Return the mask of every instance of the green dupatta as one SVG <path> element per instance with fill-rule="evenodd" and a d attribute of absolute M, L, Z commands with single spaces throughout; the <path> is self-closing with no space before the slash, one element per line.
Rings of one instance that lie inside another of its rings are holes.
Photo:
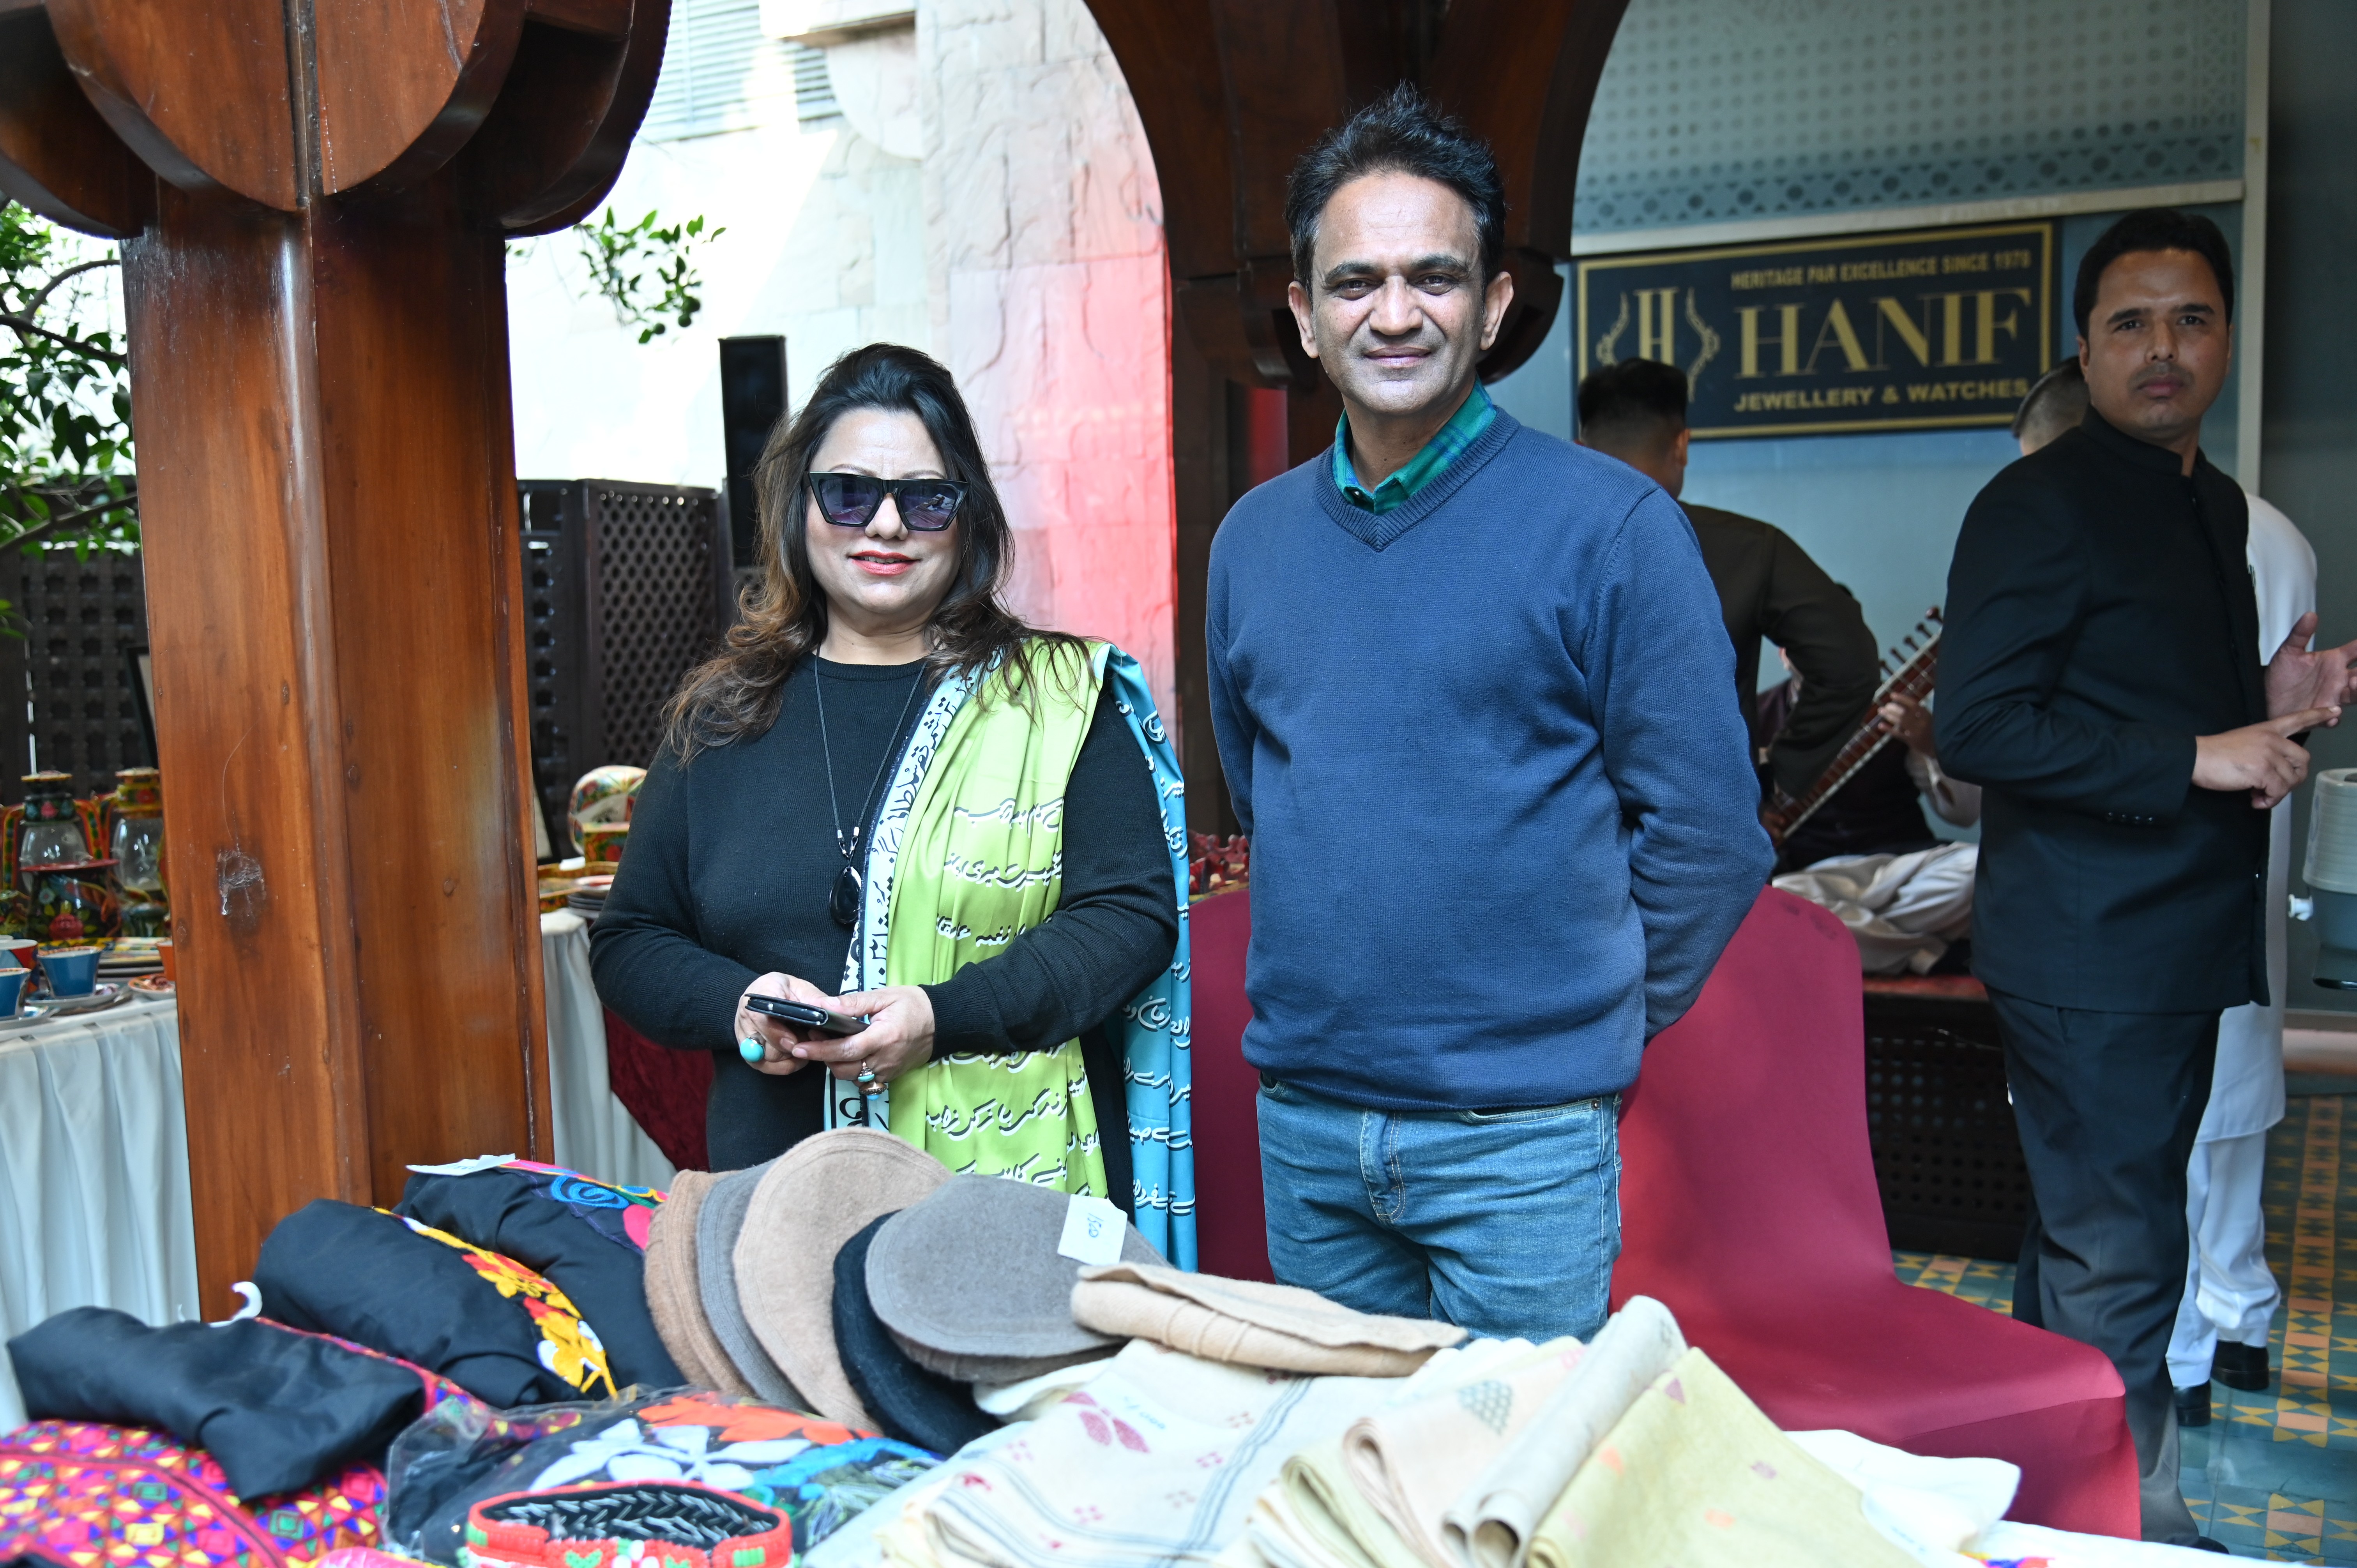
<path fill-rule="evenodd" d="M 1188 1008 L 1183 791 L 1173 754 L 1135 660 L 1108 644 L 1090 643 L 1085 650 L 1039 649 L 1036 691 L 1018 703 L 997 669 L 977 681 L 955 676 L 936 688 L 897 764 L 869 846 L 862 915 L 846 966 L 843 991 L 942 983 L 966 964 L 989 958 L 1052 913 L 1060 900 L 1063 796 L 1102 692 L 1108 684 L 1157 783 L 1183 931 L 1172 966 L 1111 1021 L 1122 1045 L 1137 1224 L 1145 1238 L 1182 1266 L 1193 1266 L 1192 1162 L 1188 1119 Z M 1099 1130 L 1078 1041 L 1012 1055 L 950 1055 L 904 1076 L 864 1106 L 855 1086 L 836 1079 L 826 1100 L 828 1125 L 880 1124 L 960 1172 L 1016 1177 L 1062 1191 L 1108 1197 Z"/>

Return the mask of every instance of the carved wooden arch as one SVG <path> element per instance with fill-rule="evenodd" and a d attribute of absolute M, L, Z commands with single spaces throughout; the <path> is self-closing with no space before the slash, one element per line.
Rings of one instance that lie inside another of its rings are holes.
<path fill-rule="evenodd" d="M 275 1221 L 313 1197 L 391 1204 L 409 1165 L 496 1152 L 554 1158 L 531 843 L 524 597 L 510 403 L 503 242 L 583 217 L 613 184 L 655 88 L 670 0 L 0 0 L 0 192 L 68 227 L 121 241 L 180 1007 L 180 1037 L 203 1305 L 221 1309 Z"/>
<path fill-rule="evenodd" d="M 1282 208 L 1290 169 L 1320 134 L 1404 81 L 1415 82 L 1494 148 L 1507 194 L 1506 264 L 1515 283 L 1515 305 L 1480 370 L 1491 381 L 1523 364 L 1545 338 L 1562 299 L 1556 263 L 1569 261 L 1573 188 L 1589 107 L 1627 0 L 1088 0 L 1123 70 L 1152 150 L 1160 188 L 1173 301 L 1171 404 L 1174 458 L 1177 691 L 1190 827 L 1204 832 L 1234 831 L 1212 736 L 1203 623 L 1211 539 L 1232 503 L 1250 486 L 1324 449 L 1333 435 L 1340 402 L 1300 345 L 1286 300 L 1292 268 Z"/>
<path fill-rule="evenodd" d="M 669 0 L 0 0 L 0 191 L 55 221 L 101 237 L 132 238 L 150 223 L 156 177 L 185 191 L 295 213 L 312 197 L 369 198 L 415 187 L 457 162 L 467 219 L 516 235 L 549 231 L 576 221 L 612 185 L 654 90 L 668 24 Z"/>
<path fill-rule="evenodd" d="M 1321 133 L 1403 81 L 1413 82 L 1492 145 L 1507 188 L 1506 264 L 1515 282 L 1515 305 L 1481 371 L 1491 381 L 1523 364 L 1551 329 L 1562 295 L 1556 263 L 1569 261 L 1573 182 L 1596 84 L 1628 0 L 1088 0 L 1125 75 L 1156 158 L 1178 319 L 1214 370 L 1246 385 L 1308 391 L 1318 378 L 1303 355 L 1285 300 L 1292 272 L 1282 204 L 1289 170 Z"/>

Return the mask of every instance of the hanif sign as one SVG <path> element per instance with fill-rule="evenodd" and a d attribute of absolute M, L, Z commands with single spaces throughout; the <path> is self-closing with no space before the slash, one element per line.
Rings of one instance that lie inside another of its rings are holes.
<path fill-rule="evenodd" d="M 1689 429 L 1699 438 L 2004 425 L 2053 356 L 2054 226 L 2039 222 L 1600 257 L 1577 263 L 1579 374 L 1631 356 L 1664 361 L 1685 371 L 1690 389 Z"/>

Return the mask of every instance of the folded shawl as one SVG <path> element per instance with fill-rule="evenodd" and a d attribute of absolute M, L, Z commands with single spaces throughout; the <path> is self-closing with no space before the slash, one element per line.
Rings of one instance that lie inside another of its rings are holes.
<path fill-rule="evenodd" d="M 1310 1444 L 1332 1437 L 1397 1390 L 1393 1380 L 1291 1377 L 1211 1362 L 1136 1340 L 1120 1353 L 1100 1377 L 989 1453 L 943 1466 L 943 1485 L 885 1537 L 889 1558 L 951 1568 L 1042 1568 L 1048 1563 L 1206 1564 L 1240 1533 L 1255 1496 L 1275 1480 L 1286 1458 Z"/>
<path fill-rule="evenodd" d="M 1148 1339 L 1189 1354 L 1225 1363 L 1317 1374 L 1366 1377 L 1406 1377 L 1437 1351 L 1464 1340 L 1465 1330 L 1450 1324 L 1357 1313 L 1305 1289 L 1193 1273 L 1158 1265 L 1126 1262 L 1082 1269 L 1071 1293 L 1071 1315 L 1082 1326 L 1118 1337 Z"/>
<path fill-rule="evenodd" d="M 1866 1519 L 1858 1489 L 1812 1457 L 1782 1433 L 1699 1350 L 1689 1350 L 1630 1406 L 1540 1522 L 1529 1551 L 1530 1568 L 1620 1568 L 1628 1564 L 1675 1563 L 1682 1568 L 1816 1568 L 1834 1563 L 1848 1568 L 1908 1568 L 1917 1560 L 1878 1532 Z"/>
<path fill-rule="evenodd" d="M 1341 1443 L 1345 1467 L 1351 1483 L 1429 1568 L 1457 1568 L 1441 1537 L 1442 1515 L 1525 1428 L 1585 1353 L 1578 1341 L 1567 1337 L 1547 1342 L 1451 1391 L 1362 1417 L 1351 1426 Z"/>
<path fill-rule="evenodd" d="M 1535 1527 L 1598 1444 L 1639 1398 L 1688 1348 L 1668 1308 L 1650 1297 L 1635 1296 L 1599 1331 L 1572 1375 L 1562 1381 L 1517 1440 L 1507 1444 L 1443 1515 L 1440 1532 L 1444 1547 L 1458 1568 L 1523 1568 Z"/>

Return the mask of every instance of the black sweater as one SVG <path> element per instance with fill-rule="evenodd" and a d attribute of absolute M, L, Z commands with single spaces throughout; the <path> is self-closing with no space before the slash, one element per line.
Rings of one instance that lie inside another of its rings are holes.
<path fill-rule="evenodd" d="M 916 688 L 922 666 L 856 666 L 809 658 L 789 677 L 778 719 L 764 735 L 702 751 L 683 768 L 667 748 L 653 765 L 635 803 L 630 847 L 592 937 L 592 971 L 601 999 L 643 1035 L 668 1047 L 712 1051 L 716 1069 L 706 1117 L 713 1168 L 738 1169 L 770 1158 L 821 1127 L 821 1069 L 780 1077 L 758 1073 L 740 1059 L 732 1030 L 737 998 L 759 973 L 781 971 L 832 994 L 839 993 L 851 936 L 827 915 L 828 892 L 841 866 L 824 759 L 831 753 L 843 827 L 876 810 L 877 771 L 926 699 Z M 1115 1197 L 1128 1197 L 1120 1065 L 1101 1026 L 1171 960 L 1177 939 L 1176 887 L 1149 770 L 1110 697 L 1100 700 L 1066 792 L 1060 905 L 1044 923 L 928 991 L 936 1016 L 935 1055 L 1043 1048 L 1082 1037 Z M 816 695 L 824 678 L 824 742 Z"/>

